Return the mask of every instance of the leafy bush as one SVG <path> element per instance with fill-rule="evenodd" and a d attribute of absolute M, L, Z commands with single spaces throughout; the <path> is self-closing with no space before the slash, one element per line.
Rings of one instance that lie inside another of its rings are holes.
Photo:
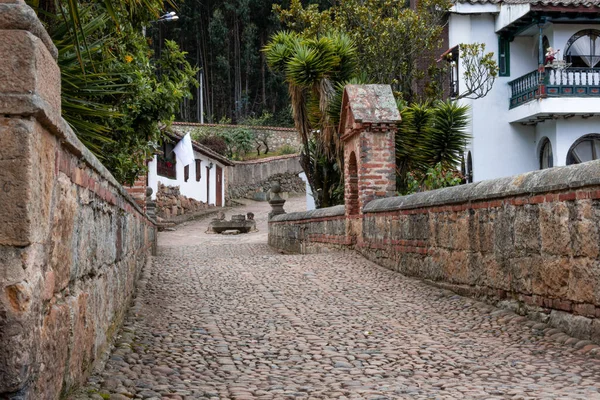
<path fill-rule="evenodd" d="M 464 181 L 464 177 L 457 171 L 452 169 L 448 169 L 444 170 L 441 163 L 437 163 L 434 167 L 431 167 L 423 174 L 417 171 L 408 173 L 407 180 L 407 186 L 406 190 L 403 194 L 409 194 L 459 185 Z"/>
<path fill-rule="evenodd" d="M 283 155 L 294 154 L 298 153 L 298 150 L 291 146 L 286 144 L 287 145 L 283 145 L 278 151 L 279 154 Z"/>
<path fill-rule="evenodd" d="M 199 139 L 199 142 L 203 145 L 220 154 L 226 156 L 227 154 L 228 148 L 227 144 L 223 138 L 218 136 L 207 136 Z"/>

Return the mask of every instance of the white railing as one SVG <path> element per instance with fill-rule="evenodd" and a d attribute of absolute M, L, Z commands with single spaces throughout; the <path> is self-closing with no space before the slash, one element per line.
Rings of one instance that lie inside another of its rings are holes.
<path fill-rule="evenodd" d="M 565 69 L 546 69 L 547 83 L 548 85 L 557 86 L 596 86 L 600 87 L 600 68 L 569 68 Z"/>

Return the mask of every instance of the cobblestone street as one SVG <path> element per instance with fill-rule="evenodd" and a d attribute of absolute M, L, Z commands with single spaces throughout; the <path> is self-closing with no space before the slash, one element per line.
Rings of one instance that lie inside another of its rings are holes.
<path fill-rule="evenodd" d="M 194 222 L 160 235 L 159 252 L 150 271 L 145 271 L 140 291 L 104 371 L 92 377 L 84 398 L 121 400 L 132 397 L 147 399 L 318 399 L 494 399 L 600 399 L 600 362 L 594 346 L 508 312 L 430 286 L 375 265 L 353 252 L 333 252 L 317 255 L 282 255 L 266 246 L 268 203 L 250 203 L 229 213 L 255 212 L 259 232 L 233 236 L 205 234 L 208 220 Z M 286 203 L 287 211 L 303 208 L 302 198 Z"/>

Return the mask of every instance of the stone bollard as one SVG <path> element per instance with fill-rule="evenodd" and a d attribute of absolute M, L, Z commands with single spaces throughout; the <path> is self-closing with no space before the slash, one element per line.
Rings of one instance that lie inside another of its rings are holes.
<path fill-rule="evenodd" d="M 152 200 L 151 196 L 153 192 L 152 188 L 150 187 L 146 187 L 146 213 L 151 220 L 156 220 L 156 202 Z"/>
<path fill-rule="evenodd" d="M 276 215 L 285 214 L 285 210 L 284 210 L 283 206 L 286 200 L 282 199 L 279 194 L 281 191 L 281 187 L 279 182 L 271 182 L 271 199 L 268 201 L 272 208 L 272 210 L 269 214 L 268 218 L 270 219 Z"/>

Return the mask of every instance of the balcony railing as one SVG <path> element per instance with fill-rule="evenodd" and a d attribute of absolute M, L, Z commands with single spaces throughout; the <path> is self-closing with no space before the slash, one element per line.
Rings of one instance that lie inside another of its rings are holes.
<path fill-rule="evenodd" d="M 600 96 L 600 68 L 568 68 L 562 69 L 546 68 L 544 72 L 534 71 L 512 81 L 509 84 L 511 88 L 511 95 L 509 108 L 513 108 L 539 97 L 575 97 Z"/>
<path fill-rule="evenodd" d="M 511 91 L 510 108 L 513 108 L 519 105 L 534 99 L 539 95 L 540 85 L 540 72 L 536 70 L 525 75 L 510 82 Z"/>

